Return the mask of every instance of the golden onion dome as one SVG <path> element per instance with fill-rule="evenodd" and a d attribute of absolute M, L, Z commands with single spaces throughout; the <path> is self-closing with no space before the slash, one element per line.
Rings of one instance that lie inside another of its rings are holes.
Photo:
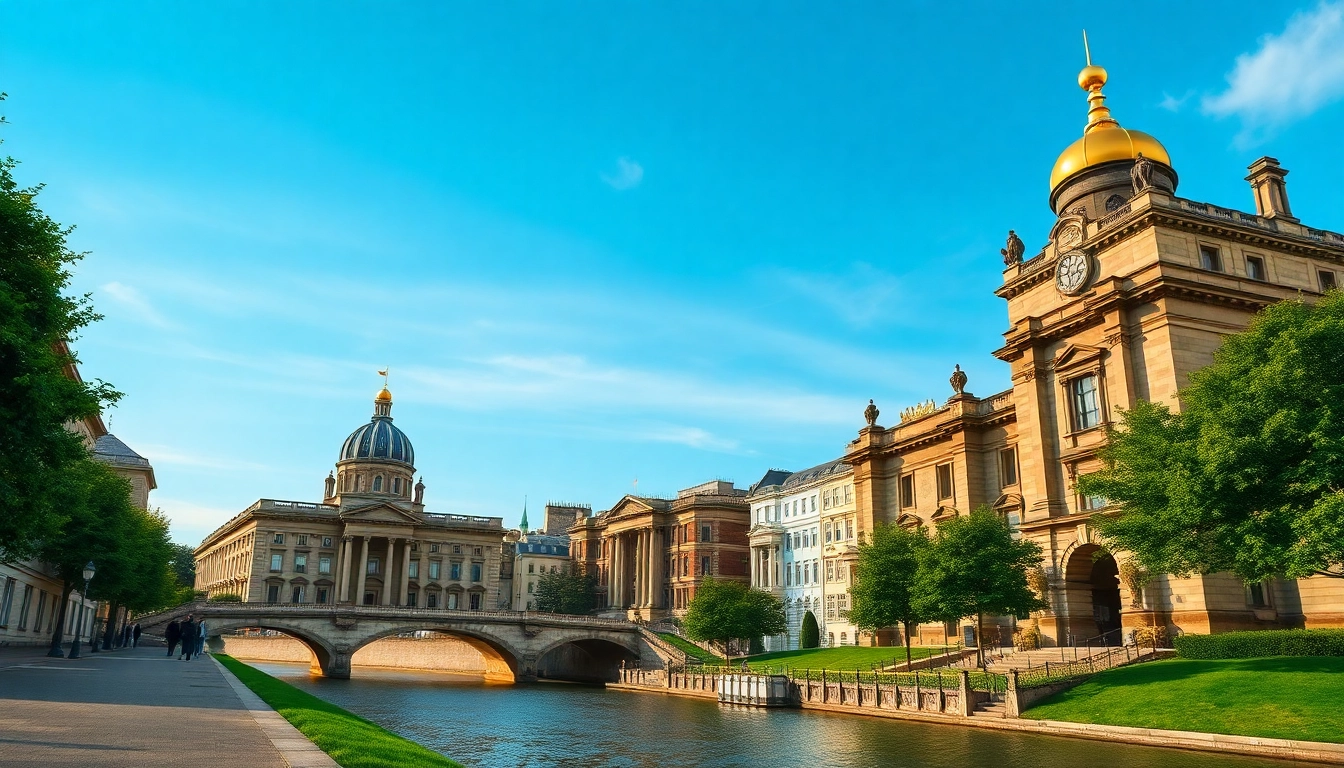
<path fill-rule="evenodd" d="M 376 402 L 392 402 L 392 396 L 388 388 L 384 387 L 375 397 Z"/>
<path fill-rule="evenodd" d="M 1087 168 L 1113 161 L 1136 159 L 1139 155 L 1156 162 L 1171 166 L 1170 156 L 1161 143 L 1149 134 L 1123 128 L 1111 115 L 1101 90 L 1108 78 L 1105 68 L 1091 64 L 1090 59 L 1078 76 L 1079 86 L 1089 92 L 1088 122 L 1082 137 L 1073 143 L 1060 154 L 1052 170 L 1050 184 L 1052 192 L 1065 179 Z"/>

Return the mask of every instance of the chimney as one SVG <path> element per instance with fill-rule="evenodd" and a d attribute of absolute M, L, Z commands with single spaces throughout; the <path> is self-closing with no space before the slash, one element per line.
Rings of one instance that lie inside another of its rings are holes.
<path fill-rule="evenodd" d="M 1289 172 L 1281 168 L 1277 159 L 1265 156 L 1252 163 L 1249 167 L 1250 175 L 1245 178 L 1251 185 L 1255 201 L 1257 216 L 1297 223 L 1298 219 L 1292 216 L 1288 200 L 1284 178 Z"/>

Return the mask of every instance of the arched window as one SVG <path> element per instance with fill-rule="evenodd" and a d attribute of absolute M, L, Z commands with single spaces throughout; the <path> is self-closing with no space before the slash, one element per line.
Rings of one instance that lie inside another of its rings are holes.
<path fill-rule="evenodd" d="M 383 477 L 379 475 L 374 478 L 372 491 L 377 492 L 381 492 L 383 484 Z"/>
<path fill-rule="evenodd" d="M 402 485 L 400 476 L 393 479 L 393 493 L 400 495 L 402 492 Z"/>

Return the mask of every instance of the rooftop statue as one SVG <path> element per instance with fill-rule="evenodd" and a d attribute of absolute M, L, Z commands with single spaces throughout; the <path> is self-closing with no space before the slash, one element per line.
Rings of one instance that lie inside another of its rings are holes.
<path fill-rule="evenodd" d="M 1013 230 L 1009 230 L 1005 249 L 1001 249 L 1001 253 L 1003 257 L 1005 266 L 1010 266 L 1022 263 L 1024 251 L 1024 244 Z"/>

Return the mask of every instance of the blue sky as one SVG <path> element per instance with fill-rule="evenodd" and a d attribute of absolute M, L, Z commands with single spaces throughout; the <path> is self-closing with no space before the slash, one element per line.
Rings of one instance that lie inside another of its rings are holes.
<path fill-rule="evenodd" d="M 1293 211 L 1314 227 L 1343 230 L 1344 4 L 1242 2 L 1081 4 L 705 3 L 369 3 L 87 4 L 9 1 L 0 6 L 0 89 L 8 93 L 0 135 L 24 182 L 47 184 L 39 202 L 56 220 L 77 225 L 72 244 L 90 252 L 76 278 L 107 317 L 76 341 L 85 376 L 107 379 L 127 394 L 112 412 L 112 430 L 155 462 L 159 487 L 152 500 L 173 518 L 176 538 L 192 543 L 258 497 L 315 500 L 343 438 L 371 414 L 377 367 L 391 366 L 396 421 L 414 441 L 431 511 L 519 516 L 526 495 L 535 511 L 547 498 L 608 506 L 629 491 L 666 494 L 716 476 L 750 485 L 769 467 L 800 469 L 839 456 L 872 397 L 889 419 L 916 400 L 946 398 L 950 369 L 959 362 L 980 396 L 1008 388 L 1006 367 L 991 357 L 1006 326 L 998 250 L 1009 227 L 1039 248 L 1052 220 L 1047 204 L 1050 165 L 1085 123 L 1080 29 L 1088 28 L 1095 60 L 1110 69 L 1109 104 L 1122 124 L 1155 134 L 1172 153 L 1183 196 L 1250 210 L 1245 167 L 1260 154 L 1276 155 L 1288 169 Z"/>

